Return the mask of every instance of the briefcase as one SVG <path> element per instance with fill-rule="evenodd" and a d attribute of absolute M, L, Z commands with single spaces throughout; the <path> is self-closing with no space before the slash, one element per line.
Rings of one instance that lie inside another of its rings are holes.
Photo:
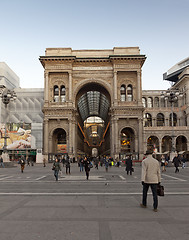
<path fill-rule="evenodd" d="M 157 187 L 157 195 L 160 196 L 164 196 L 164 186 L 163 186 L 159 184 Z"/>

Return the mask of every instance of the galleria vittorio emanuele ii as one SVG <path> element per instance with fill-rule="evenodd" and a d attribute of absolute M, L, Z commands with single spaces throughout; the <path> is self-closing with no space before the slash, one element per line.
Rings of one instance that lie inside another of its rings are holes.
<path fill-rule="evenodd" d="M 171 83 L 169 89 L 161 90 L 142 90 L 142 68 L 147 56 L 140 53 L 139 47 L 114 47 L 113 49 L 95 50 L 73 50 L 69 48 L 46 48 L 44 56 L 39 56 L 39 63 L 44 70 L 44 88 L 21 88 L 19 78 L 5 62 L 0 62 L 0 84 L 1 89 L 0 114 L 1 133 L 0 148 L 2 153 L 5 143 L 10 160 L 15 160 L 21 154 L 27 155 L 37 162 L 41 162 L 45 155 L 51 162 L 56 154 L 60 157 L 66 154 L 75 159 L 82 155 L 93 156 L 107 155 L 115 159 L 123 159 L 130 154 L 134 160 L 141 160 L 146 150 L 152 150 L 156 154 L 170 154 L 176 152 L 188 156 L 189 144 L 189 58 L 182 60 L 164 73 L 161 78 Z M 2 100 L 6 96 L 11 99 L 7 103 Z"/>

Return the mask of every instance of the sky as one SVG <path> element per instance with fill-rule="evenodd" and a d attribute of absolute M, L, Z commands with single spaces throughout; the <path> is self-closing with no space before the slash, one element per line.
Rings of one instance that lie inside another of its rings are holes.
<path fill-rule="evenodd" d="M 1 17 L 0 24 L 0 62 L 4 62 L 17 74 L 20 79 L 20 84 L 21 88 L 44 88 L 44 70 L 39 60 L 39 56 L 45 56 L 45 48 L 70 47 L 74 50 L 85 49 L 111 49 L 115 47 L 140 47 L 140 53 L 146 55 L 147 58 L 142 69 L 142 90 L 162 90 L 170 87 L 170 83 L 163 80 L 163 73 L 167 72 L 172 66 L 189 56 L 189 0 L 111 0 L 24 0 L 0 0 Z"/>

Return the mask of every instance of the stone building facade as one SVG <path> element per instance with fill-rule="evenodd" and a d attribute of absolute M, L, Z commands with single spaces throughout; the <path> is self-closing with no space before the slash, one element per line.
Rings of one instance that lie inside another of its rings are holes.
<path fill-rule="evenodd" d="M 141 68 L 146 58 L 145 55 L 141 55 L 138 47 L 132 48 L 115 48 L 111 50 L 73 50 L 70 48 L 58 48 L 46 49 L 46 55 L 39 58 L 44 68 L 45 72 L 44 109 L 43 107 L 44 119 L 44 154 L 57 152 L 57 142 L 61 135 L 64 135 L 64 139 L 60 139 L 60 144 L 64 144 L 70 157 L 75 157 L 80 153 L 86 153 L 90 155 L 93 148 L 97 149 L 98 154 L 109 154 L 115 158 L 119 156 L 120 152 L 130 152 L 140 156 L 143 154 L 143 129 L 142 122 L 143 114 L 141 78 Z M 103 123 L 102 128 L 97 124 L 92 123 L 89 127 L 96 125 L 97 136 L 102 132 L 101 141 L 96 140 L 95 131 L 88 133 L 88 129 L 84 126 L 89 123 L 85 121 L 91 116 L 95 116 L 101 119 Z M 105 111 L 107 116 L 102 116 Z M 121 141 L 126 143 L 121 145 Z"/>
<path fill-rule="evenodd" d="M 143 95 L 142 100 L 144 108 L 143 124 L 144 130 L 143 129 L 144 137 L 144 152 L 148 148 L 152 148 L 161 153 L 168 152 L 172 152 L 172 146 L 174 146 L 174 150 L 181 153 L 189 150 L 189 96 L 189 57 L 180 62 L 175 65 L 164 74 L 164 80 L 170 81 L 172 83 L 172 87 L 168 90 L 161 91 L 143 90 Z M 172 92 L 178 93 L 175 100 L 172 107 L 171 102 L 166 99 L 166 92 Z"/>
<path fill-rule="evenodd" d="M 141 55 L 138 47 L 132 48 L 116 48 L 109 50 L 73 50 L 69 48 L 47 48 L 44 56 L 39 59 L 44 69 L 44 89 L 21 89 L 19 83 L 19 79 L 5 63 L 0 63 L 0 85 L 14 90 L 17 94 L 17 98 L 15 102 L 9 104 L 7 109 L 0 102 L 0 119 L 2 123 L 5 119 L 10 122 L 24 122 L 32 124 L 32 130 L 36 144 L 36 151 L 45 155 L 63 154 L 68 153 L 72 158 L 82 154 L 93 155 L 110 155 L 115 158 L 122 158 L 131 153 L 133 158 L 141 160 L 146 150 L 151 149 L 158 154 L 171 152 L 174 144 L 176 152 L 189 152 L 189 57 L 174 66 L 164 75 L 164 79 L 173 83 L 169 90 L 181 93 L 171 108 L 171 104 L 165 97 L 167 90 L 142 90 L 142 67 L 146 59 L 145 55 Z M 42 161 L 42 155 L 37 161 Z"/>

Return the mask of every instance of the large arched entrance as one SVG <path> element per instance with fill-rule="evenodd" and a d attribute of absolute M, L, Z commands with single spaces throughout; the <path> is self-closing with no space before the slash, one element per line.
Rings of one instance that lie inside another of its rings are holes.
<path fill-rule="evenodd" d="M 162 153 L 167 152 L 171 152 L 172 148 L 172 140 L 171 136 L 164 136 L 162 140 Z"/>
<path fill-rule="evenodd" d="M 187 140 L 185 136 L 181 135 L 182 136 L 178 136 L 176 139 L 176 151 L 180 152 L 181 151 L 187 151 Z"/>
<path fill-rule="evenodd" d="M 124 128 L 123 130 L 122 128 L 121 135 L 121 152 L 129 153 L 133 153 L 134 150 L 135 152 L 135 142 L 134 131 L 130 128 Z"/>
<path fill-rule="evenodd" d="M 66 134 L 65 130 L 61 128 L 58 128 L 54 130 L 52 137 L 53 143 L 52 148 L 52 152 L 55 153 L 66 153 L 67 151 L 67 141 Z"/>
<path fill-rule="evenodd" d="M 77 132 L 76 136 L 77 142 L 77 155 L 86 154 L 92 157 L 94 148 L 96 152 L 95 155 L 99 155 L 110 154 L 110 122 L 109 111 L 111 103 L 110 95 L 104 87 L 97 83 L 90 83 L 82 87 L 78 92 L 76 98 L 76 105 L 78 113 L 77 116 Z"/>
<path fill-rule="evenodd" d="M 155 136 L 150 136 L 147 140 L 147 149 L 148 151 L 155 152 L 155 153 L 160 151 L 159 146 L 159 139 Z"/>

